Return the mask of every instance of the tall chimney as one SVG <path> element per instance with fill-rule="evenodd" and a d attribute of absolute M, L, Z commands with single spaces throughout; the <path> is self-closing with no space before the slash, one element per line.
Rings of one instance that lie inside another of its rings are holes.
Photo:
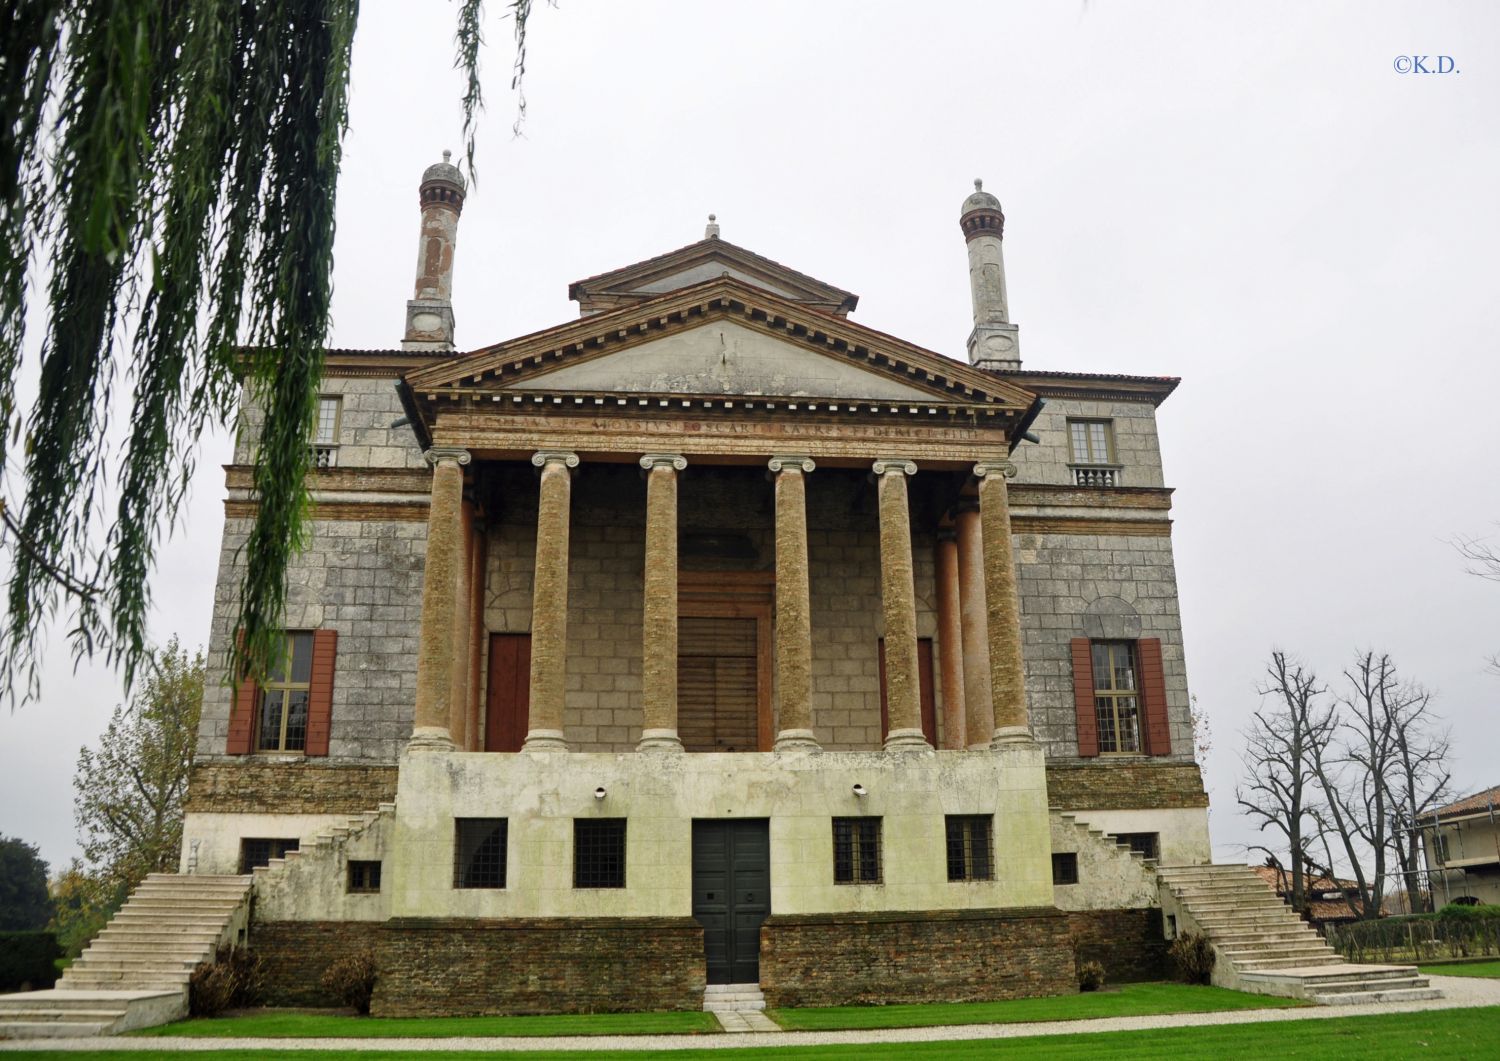
<path fill-rule="evenodd" d="M 444 150 L 442 162 L 427 167 L 420 186 L 421 224 L 414 296 L 407 304 L 405 333 L 402 349 L 445 351 L 454 349 L 454 317 L 452 307 L 452 270 L 458 220 L 466 197 L 466 184 L 458 168 L 449 163 L 451 152 Z"/>
<path fill-rule="evenodd" d="M 1002 248 L 1004 219 L 999 200 L 982 189 L 982 180 L 975 179 L 975 192 L 964 200 L 960 222 L 967 243 L 973 311 L 974 326 L 967 342 L 968 356 L 971 363 L 980 368 L 1003 371 L 1017 371 L 1021 367 L 1018 342 L 1018 329 L 1009 319 Z"/>

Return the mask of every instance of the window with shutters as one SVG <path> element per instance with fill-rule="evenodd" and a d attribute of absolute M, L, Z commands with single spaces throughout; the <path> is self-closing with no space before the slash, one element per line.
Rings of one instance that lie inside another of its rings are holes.
<path fill-rule="evenodd" d="M 1126 641 L 1094 641 L 1091 647 L 1094 690 L 1094 705 L 1098 730 L 1098 748 L 1100 754 L 1132 754 L 1141 752 L 1140 731 L 1140 700 L 1134 642 Z"/>
<path fill-rule="evenodd" d="M 261 686 L 257 718 L 256 751 L 283 752 L 303 751 L 306 745 L 312 680 L 313 632 L 295 631 L 286 633 L 286 643 L 282 658 L 278 660 Z"/>
<path fill-rule="evenodd" d="M 835 884 L 873 884 L 881 882 L 881 819 L 869 817 L 834 817 L 833 821 L 834 877 Z"/>
<path fill-rule="evenodd" d="M 945 817 L 946 837 L 947 869 L 949 881 L 980 881 L 994 879 L 992 841 L 992 816 L 984 815 L 950 816 Z"/>

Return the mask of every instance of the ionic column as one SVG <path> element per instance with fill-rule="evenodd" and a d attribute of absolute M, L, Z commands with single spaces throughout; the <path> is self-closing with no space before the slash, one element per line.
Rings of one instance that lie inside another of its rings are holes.
<path fill-rule="evenodd" d="M 939 530 L 936 554 L 937 616 L 941 677 L 943 722 L 941 744 L 944 749 L 957 750 L 967 746 L 964 698 L 964 687 L 958 552 L 956 533 L 947 528 Z"/>
<path fill-rule="evenodd" d="M 983 526 L 985 585 L 991 670 L 991 686 L 995 717 L 994 744 L 1034 743 L 1026 701 L 1022 639 L 1006 480 L 1016 475 L 1015 465 L 1005 460 L 986 460 L 975 464 L 974 474 L 979 480 L 980 511 Z"/>
<path fill-rule="evenodd" d="M 677 673 L 678 637 L 678 529 L 677 474 L 688 465 L 684 456 L 672 454 L 648 454 L 639 459 L 647 477 L 644 577 L 643 670 L 643 729 L 638 751 L 682 752 L 683 748 L 678 733 Z"/>
<path fill-rule="evenodd" d="M 993 737 L 994 717 L 991 684 L 983 538 L 978 506 L 971 501 L 958 504 L 954 516 L 957 538 L 966 730 L 966 747 L 987 749 Z"/>
<path fill-rule="evenodd" d="M 885 631 L 886 692 L 889 727 L 884 746 L 886 750 L 917 750 L 930 748 L 921 729 L 920 698 L 915 596 L 908 496 L 906 477 L 917 473 L 916 463 L 902 459 L 884 459 L 875 461 L 871 467 L 878 481 L 882 597 Z"/>
<path fill-rule="evenodd" d="M 805 492 L 805 475 L 816 468 L 812 459 L 801 456 L 775 456 L 767 464 L 775 479 L 775 551 L 776 573 L 775 660 L 778 703 L 778 732 L 774 746 L 777 751 L 816 751 L 820 748 L 812 728 L 810 590 Z"/>
<path fill-rule="evenodd" d="M 436 446 L 424 454 L 434 468 L 430 502 L 421 617 L 413 733 L 408 747 L 414 750 L 452 750 L 454 746 L 450 732 L 450 692 L 453 651 L 454 613 L 458 606 L 458 569 L 462 559 L 462 516 L 463 468 L 472 458 L 466 449 Z"/>
<path fill-rule="evenodd" d="M 529 729 L 522 751 L 567 751 L 564 732 L 571 476 L 570 472 L 580 461 L 574 452 L 540 451 L 532 456 L 532 463 L 541 469 L 533 598 L 530 682 Z"/>

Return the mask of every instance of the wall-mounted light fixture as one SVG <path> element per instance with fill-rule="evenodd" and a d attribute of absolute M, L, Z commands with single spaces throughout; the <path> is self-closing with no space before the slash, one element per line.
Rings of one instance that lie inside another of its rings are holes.
<path fill-rule="evenodd" d="M 855 783 L 852 790 L 855 797 L 860 798 L 864 798 L 868 794 L 866 789 L 861 783 Z"/>
<path fill-rule="evenodd" d="M 605 798 L 607 794 L 606 789 L 602 786 L 595 788 L 593 795 L 595 799 L 601 801 Z"/>

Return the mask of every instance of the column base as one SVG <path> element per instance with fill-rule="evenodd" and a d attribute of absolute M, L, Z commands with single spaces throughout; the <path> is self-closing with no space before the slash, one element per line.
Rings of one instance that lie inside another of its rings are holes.
<path fill-rule="evenodd" d="M 672 729 L 645 729 L 637 746 L 637 752 L 676 753 L 684 753 L 684 748 L 676 730 Z"/>
<path fill-rule="evenodd" d="M 568 747 L 562 730 L 545 730 L 537 729 L 529 731 L 521 749 L 524 752 L 566 752 Z"/>
<path fill-rule="evenodd" d="M 918 752 L 934 751 L 920 728 L 892 729 L 886 737 L 883 747 L 884 751 Z"/>
<path fill-rule="evenodd" d="M 777 752 L 801 752 L 806 753 L 821 752 L 821 746 L 817 740 L 812 729 L 787 729 L 778 733 L 772 749 Z"/>
<path fill-rule="evenodd" d="M 452 752 L 458 750 L 448 729 L 443 727 L 416 727 L 406 746 L 409 751 L 420 752 Z"/>
<path fill-rule="evenodd" d="M 1005 726 L 996 729 L 992 738 L 990 748 L 1019 745 L 1036 746 L 1037 743 L 1034 736 L 1027 726 Z"/>

